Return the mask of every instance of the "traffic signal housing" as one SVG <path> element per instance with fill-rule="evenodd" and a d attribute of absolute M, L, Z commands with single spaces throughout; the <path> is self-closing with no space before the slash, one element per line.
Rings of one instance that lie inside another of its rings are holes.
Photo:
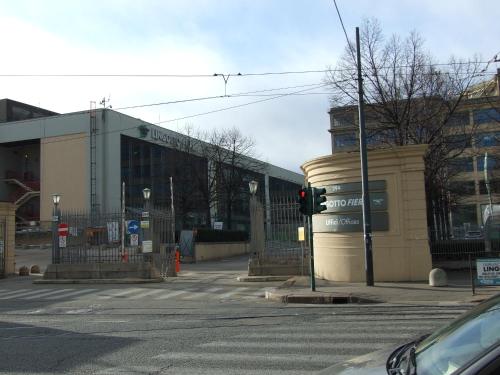
<path fill-rule="evenodd" d="M 299 211 L 304 215 L 309 215 L 310 213 L 310 196 L 309 189 L 307 188 L 303 188 L 299 190 L 298 195 L 298 203 L 300 204 Z"/>
<path fill-rule="evenodd" d="M 326 193 L 326 189 L 324 188 L 312 188 L 313 202 L 313 207 L 312 214 L 319 213 L 327 209 L 326 205 L 321 204 L 327 201 L 327 199 L 325 195 Z"/>

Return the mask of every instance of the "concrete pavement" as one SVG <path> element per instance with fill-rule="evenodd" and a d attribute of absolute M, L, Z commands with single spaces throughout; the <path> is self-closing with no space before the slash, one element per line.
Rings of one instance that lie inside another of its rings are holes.
<path fill-rule="evenodd" d="M 500 286 L 477 286 L 473 295 L 468 273 L 460 271 L 448 273 L 448 287 L 431 287 L 425 282 L 394 282 L 376 283 L 371 288 L 362 283 L 333 282 L 325 280 L 316 279 L 316 291 L 311 291 L 309 276 L 300 276 L 292 277 L 278 287 L 274 288 L 266 293 L 266 299 L 288 303 L 308 303 L 312 304 L 325 303 L 361 303 L 422 304 L 448 304 L 477 303 L 494 295 L 500 293 Z"/>

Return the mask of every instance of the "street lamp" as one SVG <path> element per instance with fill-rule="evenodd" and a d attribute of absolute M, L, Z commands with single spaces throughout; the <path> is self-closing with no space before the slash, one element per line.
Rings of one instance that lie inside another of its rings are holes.
<path fill-rule="evenodd" d="M 254 180 L 253 180 L 249 182 L 249 190 L 251 195 L 254 197 L 257 191 L 258 186 L 258 182 Z"/>
<path fill-rule="evenodd" d="M 145 201 L 148 202 L 150 198 L 151 193 L 151 189 L 147 188 L 144 188 L 142 192 L 143 192 L 143 196 Z"/>
<path fill-rule="evenodd" d="M 59 253 L 58 232 L 58 225 L 60 221 L 60 217 L 59 213 L 58 206 L 60 202 L 60 194 L 54 193 L 56 194 L 52 194 L 53 209 L 52 230 L 52 264 L 59 264 Z"/>

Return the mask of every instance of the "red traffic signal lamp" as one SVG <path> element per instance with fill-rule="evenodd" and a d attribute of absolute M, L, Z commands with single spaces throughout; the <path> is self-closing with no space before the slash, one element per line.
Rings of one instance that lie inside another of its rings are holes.
<path fill-rule="evenodd" d="M 309 189 L 310 188 L 303 188 L 298 191 L 298 200 L 297 200 L 300 205 L 299 210 L 303 215 L 309 215 L 310 213 L 310 201 L 311 195 Z"/>

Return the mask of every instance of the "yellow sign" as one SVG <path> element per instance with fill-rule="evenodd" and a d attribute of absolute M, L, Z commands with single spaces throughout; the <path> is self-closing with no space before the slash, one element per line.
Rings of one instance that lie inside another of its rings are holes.
<path fill-rule="evenodd" d="M 140 225 L 141 228 L 144 229 L 149 229 L 149 220 L 141 220 Z"/>
<path fill-rule="evenodd" d="M 305 238 L 304 227 L 298 227 L 298 241 L 305 241 Z"/>

